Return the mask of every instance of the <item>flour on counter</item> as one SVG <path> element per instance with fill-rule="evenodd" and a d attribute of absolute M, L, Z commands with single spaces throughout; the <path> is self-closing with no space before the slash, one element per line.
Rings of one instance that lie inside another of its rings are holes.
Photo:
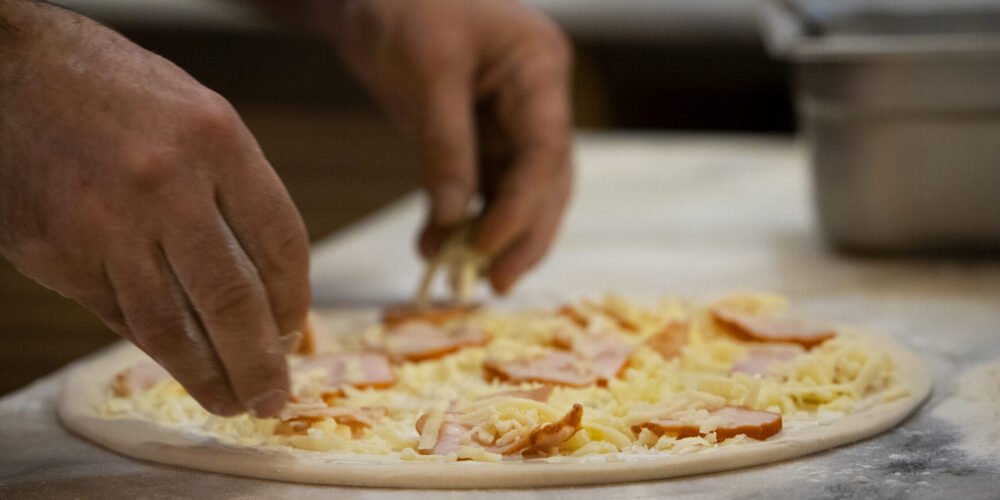
<path fill-rule="evenodd" d="M 951 395 L 944 400 L 931 412 L 931 416 L 944 420 L 957 427 L 961 434 L 961 438 L 956 444 L 961 451 L 975 458 L 992 460 L 1000 462 L 1000 358 L 977 365 L 961 373 Z"/>

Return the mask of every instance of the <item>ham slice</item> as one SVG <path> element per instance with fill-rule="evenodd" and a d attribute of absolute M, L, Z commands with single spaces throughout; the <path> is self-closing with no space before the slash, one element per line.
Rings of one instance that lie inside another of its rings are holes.
<path fill-rule="evenodd" d="M 326 384 L 330 387 L 329 391 L 324 392 L 324 397 L 338 397 L 343 394 L 343 386 L 352 386 L 360 389 L 367 388 L 385 389 L 395 384 L 396 379 L 392 372 L 388 359 L 384 354 L 375 352 L 356 352 L 354 353 L 328 353 L 314 357 L 295 367 L 294 372 L 299 373 L 319 369 L 325 371 L 326 377 Z"/>
<path fill-rule="evenodd" d="M 442 325 L 450 321 L 465 318 L 480 306 L 475 304 L 436 303 L 428 307 L 421 307 L 411 304 L 404 304 L 388 307 L 383 312 L 383 324 L 389 329 L 411 321 L 420 321 L 438 325 Z"/>
<path fill-rule="evenodd" d="M 682 321 L 677 321 L 669 324 L 661 331 L 646 340 L 646 344 L 661 355 L 666 360 L 670 360 L 675 358 L 681 354 L 683 347 L 688 343 L 689 327 L 689 323 Z"/>
<path fill-rule="evenodd" d="M 432 446 L 425 446 L 423 437 L 425 429 L 432 418 L 431 414 L 424 414 L 416 421 L 416 428 L 422 439 L 417 451 L 421 454 L 447 455 L 448 453 L 457 452 L 460 446 L 461 438 L 471 432 L 472 426 L 463 424 L 458 421 L 459 414 L 454 411 L 454 404 L 448 410 L 439 415 L 433 417 L 441 420 Z"/>
<path fill-rule="evenodd" d="M 447 326 L 441 326 L 422 321 L 412 321 L 399 325 L 386 333 L 386 349 L 392 359 L 397 362 L 408 361 L 415 362 L 438 358 L 455 352 L 464 347 L 485 345 L 490 341 L 489 335 L 480 327 L 467 323 Z"/>
<path fill-rule="evenodd" d="M 583 406 L 575 403 L 571 410 L 559 420 L 552 423 L 539 425 L 520 439 L 504 446 L 497 446 L 469 441 L 491 452 L 506 455 L 532 455 L 544 453 L 571 438 L 582 426 Z M 417 451 L 423 454 L 431 454 L 444 455 L 458 450 L 462 437 L 468 435 L 472 429 L 471 425 L 459 423 L 458 414 L 451 408 L 443 414 L 435 416 L 430 414 L 422 415 L 416 422 L 417 431 L 423 437 L 425 429 L 435 417 L 441 419 L 436 438 L 432 447 L 420 447 Z"/>
<path fill-rule="evenodd" d="M 364 429 L 371 428 L 380 419 L 386 416 L 387 410 L 383 407 L 365 407 L 359 408 L 331 407 L 321 402 L 309 403 L 293 403 L 289 402 L 279 416 L 279 423 L 275 432 L 282 435 L 297 434 L 305 434 L 312 425 L 326 419 L 332 419 L 339 424 L 347 425 L 351 430 L 352 436 L 359 436 Z"/>
<path fill-rule="evenodd" d="M 804 353 L 805 349 L 798 344 L 784 343 L 771 343 L 769 344 L 753 344 L 749 346 L 747 355 L 736 363 L 732 369 L 733 372 L 743 373 L 751 376 L 758 375 L 764 376 L 768 374 L 768 366 L 773 362 L 778 361 L 782 362 L 791 360 Z"/>
<path fill-rule="evenodd" d="M 116 374 L 112 383 L 112 389 L 115 395 L 119 397 L 129 397 L 140 393 L 152 388 L 159 383 L 170 378 L 169 373 L 157 363 L 150 360 L 138 363 Z"/>
<path fill-rule="evenodd" d="M 572 409 L 558 421 L 540 426 L 534 429 L 528 434 L 517 441 L 503 447 L 487 446 L 487 450 L 504 455 L 518 455 L 527 456 L 545 453 L 552 448 L 570 439 L 582 426 L 583 406 L 577 403 L 573 405 Z"/>
<path fill-rule="evenodd" d="M 751 410 L 743 407 L 725 406 L 709 411 L 709 416 L 721 418 L 723 422 L 714 430 L 717 440 L 721 441 L 742 434 L 757 440 L 764 440 L 780 432 L 782 425 L 781 415 L 773 412 Z M 633 432 L 637 434 L 644 428 L 659 436 L 666 434 L 682 438 L 698 436 L 704 436 L 698 425 L 694 425 L 667 418 L 662 419 L 655 419 L 632 427 Z"/>
<path fill-rule="evenodd" d="M 533 382 L 579 387 L 583 387 L 595 384 L 604 386 L 623 371 L 627 364 L 630 347 L 624 343 L 618 333 L 581 333 L 575 336 L 570 332 L 563 331 L 554 333 L 552 343 L 559 349 L 537 357 L 506 361 L 488 360 L 483 364 L 487 379 L 498 379 L 514 383 Z"/>
<path fill-rule="evenodd" d="M 574 387 L 584 387 L 597 383 L 597 374 L 591 369 L 582 365 L 579 359 L 574 353 L 566 351 L 553 351 L 547 354 L 531 358 L 506 361 L 486 360 L 483 366 L 487 380 L 500 380 L 512 383 L 533 382 Z"/>
<path fill-rule="evenodd" d="M 731 307 L 720 306 L 712 309 L 711 313 L 716 323 L 728 333 L 742 340 L 765 342 L 797 343 L 808 350 L 835 336 L 836 332 L 831 329 L 809 327 L 797 321 L 786 318 L 774 318 L 750 314 Z"/>
<path fill-rule="evenodd" d="M 515 390 L 503 391 L 479 397 L 475 401 L 481 401 L 501 397 L 511 397 L 535 400 L 541 402 L 547 402 L 553 390 L 553 386 L 549 385 L 545 385 L 534 389 L 524 390 Z"/>
<path fill-rule="evenodd" d="M 596 378 L 595 382 L 600 386 L 606 386 L 608 382 L 619 375 L 627 365 L 629 355 L 631 348 L 620 340 L 617 334 L 610 333 L 583 337 L 574 348 L 577 353 L 582 355 L 589 362 L 591 370 L 595 373 Z"/>

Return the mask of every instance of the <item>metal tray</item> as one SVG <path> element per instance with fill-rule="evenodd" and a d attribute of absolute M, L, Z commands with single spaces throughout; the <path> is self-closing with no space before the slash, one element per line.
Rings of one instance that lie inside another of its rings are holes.
<path fill-rule="evenodd" d="M 795 99 L 801 128 L 809 147 L 817 216 L 826 239 L 839 248 L 880 252 L 1000 251 L 1000 2 L 969 1 L 941 2 L 795 0 L 766 2 L 761 10 L 766 42 L 773 53 L 793 63 Z"/>

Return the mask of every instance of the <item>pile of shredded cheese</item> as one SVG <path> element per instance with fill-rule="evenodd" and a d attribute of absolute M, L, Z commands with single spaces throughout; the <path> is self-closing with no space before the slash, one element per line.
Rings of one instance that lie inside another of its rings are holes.
<path fill-rule="evenodd" d="M 895 380 L 895 368 L 889 357 L 863 337 L 844 332 L 788 362 L 774 362 L 765 376 L 731 372 L 735 363 L 747 353 L 748 343 L 727 335 L 713 323 L 708 306 L 698 306 L 675 298 L 644 303 L 611 295 L 599 301 L 581 303 L 576 308 L 589 319 L 586 327 L 552 310 L 513 313 L 475 312 L 467 319 L 489 331 L 492 341 L 483 347 L 467 347 L 438 359 L 393 364 L 397 382 L 390 389 L 345 389 L 335 404 L 346 408 L 384 407 L 387 415 L 358 436 L 330 418 L 314 424 L 301 436 L 276 432 L 278 421 L 243 415 L 228 419 L 206 413 L 174 380 L 165 380 L 145 392 L 121 398 L 110 391 L 102 410 L 106 418 L 139 418 L 161 425 L 206 434 L 237 445 L 287 447 L 322 452 L 385 456 L 411 460 L 451 461 L 461 459 L 494 462 L 509 458 L 470 444 L 449 455 L 422 455 L 417 452 L 421 437 L 414 426 L 418 418 L 457 404 L 465 421 L 487 441 L 499 435 L 498 444 L 512 442 L 540 424 L 558 421 L 576 402 L 584 406 L 582 428 L 560 446 L 548 460 L 589 456 L 618 459 L 630 454 L 670 453 L 681 454 L 750 441 L 744 434 L 719 442 L 713 432 L 720 424 L 707 410 L 724 404 L 780 413 L 786 428 L 838 418 L 868 405 L 907 395 Z M 582 334 L 584 330 L 620 332 L 631 348 L 626 368 L 604 387 L 555 387 L 547 402 L 507 396 L 476 400 L 496 392 L 541 387 L 530 383 L 515 385 L 484 378 L 484 359 L 510 360 L 549 352 L 554 329 Z M 690 324 L 688 341 L 677 358 L 666 360 L 643 342 L 677 320 Z M 694 437 L 659 436 L 643 428 L 637 435 L 632 428 L 653 416 L 666 414 L 683 423 L 699 426 L 702 435 Z M 759 294 L 727 299 L 725 303 L 753 313 L 778 314 L 786 305 L 781 297 Z M 381 326 L 326 340 L 330 348 L 347 350 L 384 343 L 385 329 Z M 294 394 L 307 396 L 323 393 L 323 372 L 306 370 L 293 376 Z M 291 356 L 292 367 L 304 361 L 299 356 Z"/>

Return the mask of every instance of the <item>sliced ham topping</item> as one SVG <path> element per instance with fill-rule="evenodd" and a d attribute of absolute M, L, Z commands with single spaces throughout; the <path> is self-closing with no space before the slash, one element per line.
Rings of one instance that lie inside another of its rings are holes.
<path fill-rule="evenodd" d="M 724 406 L 710 411 L 709 416 L 722 418 L 723 422 L 714 430 L 716 438 L 720 441 L 742 434 L 757 440 L 764 440 L 780 432 L 782 425 L 781 415 L 773 412 L 751 410 L 743 407 Z M 663 418 L 633 426 L 632 431 L 637 434 L 644 428 L 649 430 L 659 436 L 666 434 L 682 438 L 706 435 L 700 432 L 700 426 L 685 423 L 668 418 Z"/>
<path fill-rule="evenodd" d="M 609 381 L 620 375 L 627 365 L 631 348 L 616 338 L 619 334 L 605 334 L 585 339 L 583 344 L 575 348 L 578 353 L 582 353 L 590 363 L 591 368 L 596 376 L 596 383 L 601 386 L 606 386 Z"/>
<path fill-rule="evenodd" d="M 661 355 L 664 359 L 669 360 L 675 358 L 681 354 L 683 347 L 688 343 L 689 327 L 689 323 L 682 321 L 678 321 L 669 324 L 661 331 L 646 340 L 646 344 Z"/>
<path fill-rule="evenodd" d="M 420 321 L 438 325 L 442 325 L 450 321 L 465 318 L 480 306 L 475 304 L 436 303 L 428 307 L 419 307 L 412 304 L 403 304 L 386 308 L 383 312 L 383 324 L 389 329 L 411 321 Z"/>
<path fill-rule="evenodd" d="M 384 354 L 375 352 L 356 352 L 354 353 L 327 353 L 312 358 L 295 367 L 294 372 L 299 373 L 319 369 L 325 370 L 326 376 L 326 383 L 331 389 L 324 393 L 324 397 L 337 397 L 343 394 L 342 387 L 351 386 L 361 389 L 369 387 L 379 389 L 387 388 L 395 384 L 396 380 L 392 372 L 388 359 Z"/>
<path fill-rule="evenodd" d="M 779 361 L 789 361 L 804 353 L 805 349 L 798 344 L 784 343 L 772 343 L 768 344 L 753 344 L 749 346 L 747 355 L 736 363 L 732 369 L 732 372 L 737 372 L 749 375 L 759 375 L 763 376 L 768 374 L 768 367 L 772 362 Z"/>
<path fill-rule="evenodd" d="M 774 318 L 750 314 L 731 307 L 720 306 L 712 309 L 711 313 L 717 324 L 730 334 L 740 339 L 752 341 L 794 343 L 809 349 L 835 336 L 837 332 L 827 328 L 813 328 L 791 319 L 785 318 Z"/>
<path fill-rule="evenodd" d="M 535 400 L 541 402 L 547 402 L 554 388 L 550 385 L 545 385 L 534 389 L 526 390 L 515 390 L 503 391 L 483 396 L 476 398 L 476 401 L 481 401 L 499 397 L 511 397 Z"/>
<path fill-rule="evenodd" d="M 554 351 L 537 357 L 506 361 L 486 360 L 483 366 L 486 378 L 490 380 L 497 379 L 513 383 L 532 382 L 561 385 L 573 387 L 585 387 L 596 383 L 598 377 L 594 370 L 584 366 L 574 353 L 566 351 Z"/>
<path fill-rule="evenodd" d="M 533 455 L 547 452 L 550 449 L 570 439 L 582 426 L 583 406 L 579 404 L 574 404 L 571 410 L 558 421 L 548 424 L 541 425 L 519 440 L 503 447 L 487 446 L 487 450 L 505 455 Z"/>
<path fill-rule="evenodd" d="M 492 444 L 475 443 L 488 451 L 505 455 L 531 455 L 543 453 L 569 439 L 582 427 L 583 406 L 575 403 L 571 410 L 557 422 L 540 425 L 520 439 L 504 446 L 496 446 Z M 417 431 L 421 434 L 421 442 L 418 446 L 418 453 L 444 455 L 458 450 L 462 438 L 472 430 L 472 426 L 459 423 L 458 414 L 451 409 L 442 413 L 423 414 L 416 422 Z M 423 439 L 425 431 L 432 432 L 434 428 L 438 430 L 432 446 L 430 440 Z"/>
<path fill-rule="evenodd" d="M 304 434 L 314 424 L 326 419 L 332 419 L 338 423 L 350 427 L 352 436 L 359 436 L 365 429 L 373 427 L 376 422 L 387 414 L 387 410 L 383 407 L 366 407 L 358 408 L 332 407 L 320 402 L 314 403 L 288 403 L 279 416 L 279 424 L 275 432 L 281 434 Z"/>
<path fill-rule="evenodd" d="M 631 349 L 623 340 L 620 334 L 612 332 L 602 333 L 573 332 L 564 330 L 560 330 L 553 333 L 552 343 L 557 349 L 571 350 L 575 353 L 577 360 L 577 371 L 584 369 L 593 372 L 595 377 L 594 382 L 601 386 L 605 386 L 613 378 L 621 374 L 628 362 L 628 356 Z"/>
<path fill-rule="evenodd" d="M 148 390 L 162 381 L 170 378 L 169 374 L 166 370 L 156 363 L 152 361 L 143 361 L 123 370 L 115 375 L 112 385 L 112 389 L 115 395 L 119 397 L 129 397 Z"/>
<path fill-rule="evenodd" d="M 471 431 L 472 426 L 461 424 L 458 420 L 458 414 L 453 407 L 442 413 L 422 415 L 416 422 L 416 428 L 422 437 L 417 449 L 420 454 L 444 455 L 458 451 L 462 437 Z M 434 439 L 424 439 L 424 432 L 428 425 L 437 429 Z"/>
<path fill-rule="evenodd" d="M 489 336 L 483 329 L 468 323 L 446 326 L 440 326 L 427 322 L 417 321 L 403 323 L 386 333 L 386 349 L 392 359 L 397 362 L 408 361 L 414 362 L 437 358 L 457 351 L 464 347 L 485 345 L 490 341 Z"/>

